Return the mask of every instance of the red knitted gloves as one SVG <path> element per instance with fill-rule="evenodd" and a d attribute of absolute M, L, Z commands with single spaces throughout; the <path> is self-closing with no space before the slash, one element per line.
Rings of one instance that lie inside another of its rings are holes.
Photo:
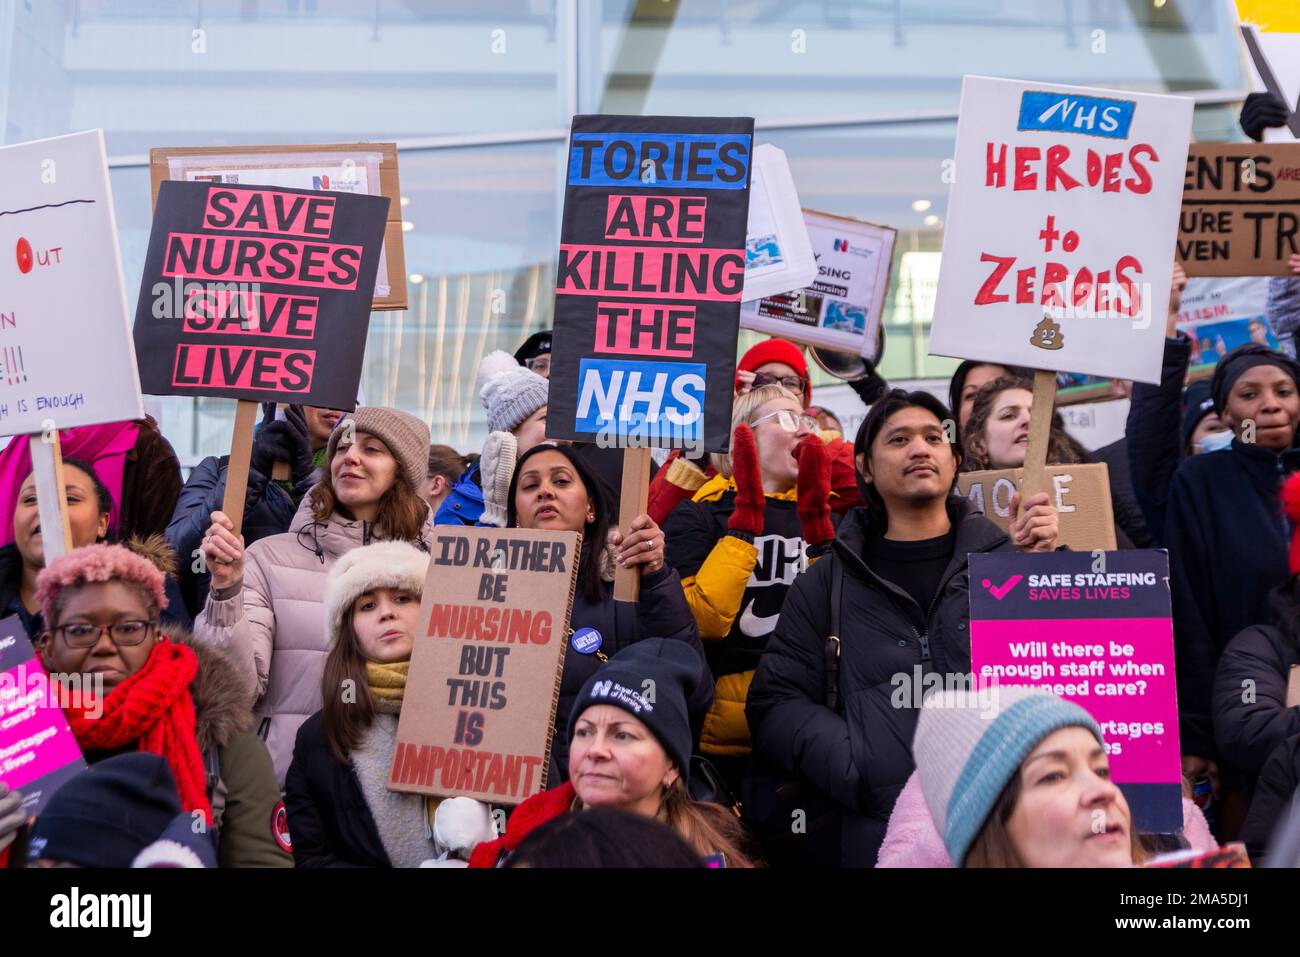
<path fill-rule="evenodd" d="M 732 463 L 732 476 L 736 486 L 735 508 L 728 521 L 728 529 L 757 536 L 762 534 L 766 504 L 755 438 L 750 427 L 742 423 L 735 428 L 731 451 Z"/>
<path fill-rule="evenodd" d="M 798 462 L 797 493 L 797 513 L 800 520 L 803 539 L 810 548 L 832 540 L 835 534 L 830 518 L 830 484 L 831 458 L 822 439 L 816 435 L 810 435 L 796 446 L 796 455 Z"/>

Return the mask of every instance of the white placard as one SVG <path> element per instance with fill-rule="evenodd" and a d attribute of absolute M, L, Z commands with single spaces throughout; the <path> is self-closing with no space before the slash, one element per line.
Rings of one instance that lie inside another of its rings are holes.
<path fill-rule="evenodd" d="M 1159 382 L 1166 314 L 1193 107 L 1188 98 L 966 76 L 963 82 L 955 160 L 931 338 L 931 354 L 994 361 L 1023 367 Z"/>
<path fill-rule="evenodd" d="M 799 342 L 874 357 L 896 236 L 894 228 L 805 209 L 804 218 L 816 265 L 816 275 L 808 287 L 742 304 L 740 326 Z"/>
<path fill-rule="evenodd" d="M 0 148 L 0 435 L 13 435 L 140 418 L 143 414 L 102 132 L 95 130 Z"/>
<path fill-rule="evenodd" d="M 747 228 L 746 263 L 742 301 L 750 301 L 805 287 L 814 280 L 817 267 L 798 197 L 784 152 L 769 144 L 760 144 L 754 150 Z"/>

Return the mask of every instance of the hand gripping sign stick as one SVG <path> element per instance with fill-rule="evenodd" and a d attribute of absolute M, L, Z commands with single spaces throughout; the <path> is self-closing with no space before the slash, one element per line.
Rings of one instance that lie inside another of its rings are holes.
<path fill-rule="evenodd" d="M 647 511 L 650 476 L 650 450 L 646 448 L 630 448 L 624 448 L 620 507 L 618 525 L 625 539 L 631 532 L 631 524 L 634 519 Z M 639 600 L 640 575 L 641 565 L 629 567 L 615 565 L 614 596 L 616 601 L 635 602 Z"/>
<path fill-rule="evenodd" d="M 288 461 L 277 460 L 272 467 L 272 473 L 270 477 L 273 481 L 282 482 L 290 480 L 291 476 L 291 467 Z M 278 413 L 283 413 L 286 407 L 285 403 L 279 403 L 276 408 Z"/>
<path fill-rule="evenodd" d="M 1045 490 L 1045 470 L 1056 389 L 1056 373 L 1045 370 L 1035 370 L 1028 439 L 1021 489 L 1022 500 Z"/>
<path fill-rule="evenodd" d="M 45 564 L 72 550 L 73 546 L 66 497 L 63 460 L 58 430 L 50 428 L 47 432 L 29 435 L 29 446 L 34 474 Z"/>

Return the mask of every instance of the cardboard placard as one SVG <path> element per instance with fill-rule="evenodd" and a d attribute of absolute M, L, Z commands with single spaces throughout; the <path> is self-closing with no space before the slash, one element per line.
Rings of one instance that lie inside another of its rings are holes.
<path fill-rule="evenodd" d="M 1189 148 L 1177 244 L 1177 258 L 1188 276 L 1291 276 L 1287 257 L 1300 252 L 1300 143 L 1270 145 L 1248 144 L 1196 143 Z"/>
<path fill-rule="evenodd" d="M 558 262 L 547 437 L 595 442 L 603 447 L 669 447 L 724 452 L 728 448 L 740 304 L 743 286 L 753 129 L 751 118 L 647 117 L 592 115 L 574 117 L 569 145 L 566 192 Z"/>
<path fill-rule="evenodd" d="M 875 356 L 897 230 L 846 217 L 805 209 L 804 217 L 816 262 L 816 277 L 807 287 L 744 304 L 740 325 L 790 340 L 865 356 Z"/>
<path fill-rule="evenodd" d="M 1098 556 L 1077 552 L 971 554 L 970 559 L 970 636 L 972 669 L 977 685 L 992 692 L 991 684 L 1040 686 L 1085 708 L 1101 726 L 1113 780 L 1120 786 L 1131 808 L 1134 826 L 1147 833 L 1170 833 L 1182 830 L 1181 765 L 1167 551 L 1160 550 L 1124 550 Z"/>
<path fill-rule="evenodd" d="M 1117 548 L 1107 465 L 1103 463 L 1047 466 L 1044 470 L 1044 487 L 1059 514 L 1059 543 L 1077 551 L 1110 550 Z M 958 475 L 957 488 L 962 496 L 971 500 L 988 518 L 1005 531 L 1011 525 L 1010 499 L 1020 485 L 1022 469 L 967 471 Z"/>
<path fill-rule="evenodd" d="M 138 300 L 134 334 L 143 390 L 151 394 L 229 397 L 251 401 L 288 402 L 342 410 L 355 408 L 374 284 L 388 204 L 388 198 L 294 189 L 275 189 L 202 183 L 164 182 L 160 188 Z"/>
<path fill-rule="evenodd" d="M 85 688 L 66 688 L 51 682 L 37 658 L 19 617 L 14 615 L 0 621 L 0 778 L 9 788 L 23 792 L 23 805 L 28 817 L 38 815 L 60 785 L 86 768 L 82 753 L 68 724 L 60 703 L 63 695 L 84 693 Z"/>
<path fill-rule="evenodd" d="M 0 354 L 0 435 L 14 435 L 141 418 L 143 413 L 125 293 L 102 131 L 96 130 L 0 148 Z"/>
<path fill-rule="evenodd" d="M 408 309 L 408 301 L 397 150 L 395 143 L 352 143 L 219 147 L 163 147 L 150 150 L 151 191 L 155 207 L 160 185 L 165 180 L 194 181 L 338 191 L 388 197 L 390 202 L 372 305 L 373 310 Z"/>
<path fill-rule="evenodd" d="M 816 261 L 785 152 L 769 144 L 761 144 L 755 147 L 747 225 L 745 273 L 742 300 L 747 302 L 805 287 L 812 282 L 817 273 Z"/>
<path fill-rule="evenodd" d="M 967 76 L 963 80 L 954 167 L 930 344 L 931 354 L 996 362 L 1029 368 L 1159 382 L 1166 312 L 1193 101 L 1187 98 Z"/>
<path fill-rule="evenodd" d="M 516 804 L 544 789 L 578 564 L 580 536 L 573 532 L 443 526 L 435 537 L 421 611 L 421 632 L 415 641 L 388 787 L 392 790 L 441 796 L 463 795 L 496 804 Z"/>

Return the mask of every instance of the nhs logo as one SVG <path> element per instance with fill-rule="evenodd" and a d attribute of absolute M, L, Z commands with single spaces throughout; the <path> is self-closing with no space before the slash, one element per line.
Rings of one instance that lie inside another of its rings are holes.
<path fill-rule="evenodd" d="M 1022 96 L 1019 116 L 1018 129 L 1024 131 L 1062 132 L 1083 134 L 1124 140 L 1128 136 L 1136 105 L 1134 101 L 1027 90 Z"/>
<path fill-rule="evenodd" d="M 580 363 L 575 430 L 624 439 L 636 439 L 651 444 L 665 440 L 698 441 L 702 430 L 706 364 L 640 360 L 634 361 L 583 358 Z"/>

